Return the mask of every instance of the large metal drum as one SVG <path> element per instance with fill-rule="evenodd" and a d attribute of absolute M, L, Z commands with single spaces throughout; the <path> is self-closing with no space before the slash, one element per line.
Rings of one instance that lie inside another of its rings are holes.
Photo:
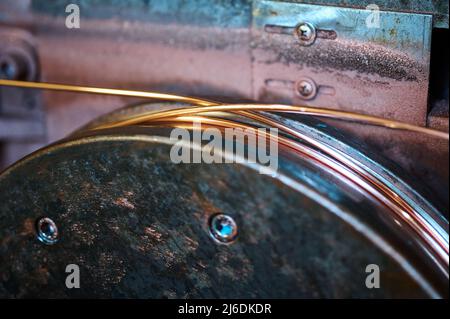
<path fill-rule="evenodd" d="M 436 209 L 383 166 L 371 159 L 370 155 L 351 146 L 350 140 L 340 140 L 325 130 L 322 122 L 276 118 L 302 135 L 303 139 L 283 133 L 279 135 L 287 142 L 278 144 L 278 168 L 273 174 L 261 174 L 259 163 L 174 163 L 169 156 L 175 141 L 170 138 L 171 124 L 145 125 L 79 131 L 67 139 L 38 151 L 15 164 L 0 175 L 0 297 L 26 297 L 248 298 L 391 298 L 448 297 L 448 222 Z M 79 287 L 69 287 L 67 282 L 74 264 L 79 270 Z M 375 269 L 379 275 L 375 287 L 370 285 Z M 188 146 L 195 151 L 201 144 L 192 143 Z M 232 156 L 222 151 L 221 158 Z M 112 121 L 111 116 L 99 122 Z"/>

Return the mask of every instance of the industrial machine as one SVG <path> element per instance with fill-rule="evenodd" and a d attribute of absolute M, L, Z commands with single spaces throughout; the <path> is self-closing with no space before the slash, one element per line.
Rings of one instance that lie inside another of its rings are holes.
<path fill-rule="evenodd" d="M 448 72 L 448 1 L 298 1 L 258 0 L 70 1 L 0 0 L 0 298 L 448 298 L 449 277 Z"/>

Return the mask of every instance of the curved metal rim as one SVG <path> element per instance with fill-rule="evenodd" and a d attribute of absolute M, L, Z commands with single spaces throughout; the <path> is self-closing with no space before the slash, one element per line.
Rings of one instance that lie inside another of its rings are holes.
<path fill-rule="evenodd" d="M 248 126 L 227 120 L 202 116 L 205 112 L 225 112 L 232 109 L 232 114 L 238 114 L 268 126 L 277 128 L 286 133 L 309 143 L 329 156 L 333 161 L 326 164 L 351 182 L 356 184 L 386 206 L 401 220 L 411 227 L 428 245 L 442 264 L 442 268 L 448 279 L 449 253 L 449 243 L 448 230 L 443 228 L 431 218 L 429 214 L 417 205 L 412 205 L 410 200 L 405 200 L 405 194 L 399 195 L 398 190 L 387 184 L 362 164 L 329 145 L 315 140 L 261 113 L 247 111 L 236 105 L 228 106 L 220 105 L 215 107 L 189 107 L 172 109 L 161 111 L 144 112 L 127 118 L 120 119 L 113 122 L 103 123 L 90 129 L 94 130 L 108 128 L 114 128 L 136 124 L 157 125 L 178 125 L 182 123 L 190 127 L 190 123 L 197 121 L 223 127 L 234 127 L 239 126 L 244 129 Z M 318 153 L 305 152 L 305 149 L 299 149 L 299 144 L 290 139 L 282 138 L 277 138 L 277 141 L 305 155 L 318 157 Z"/>

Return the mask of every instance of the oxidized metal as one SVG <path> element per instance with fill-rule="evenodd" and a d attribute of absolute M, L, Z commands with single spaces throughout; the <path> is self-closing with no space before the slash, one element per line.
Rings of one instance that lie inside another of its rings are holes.
<path fill-rule="evenodd" d="M 280 168 L 274 177 L 258 174 L 255 166 L 236 164 L 173 164 L 168 157 L 172 142 L 167 136 L 169 131 L 157 127 L 166 126 L 191 125 L 194 117 L 173 117 L 174 111 L 153 117 L 161 120 L 170 113 L 165 122 L 152 122 L 143 108 L 139 113 L 129 115 L 136 119 L 140 112 L 147 115 L 145 123 L 156 127 L 118 127 L 113 130 L 98 129 L 78 133 L 70 139 L 44 149 L 5 171 L 0 177 L 0 200 L 5 203 L 1 218 L 8 227 L 0 229 L 2 243 L 0 270 L 4 276 L 0 290 L 4 296 L 29 297 L 45 291 L 47 297 L 256 297 L 440 297 L 448 295 L 448 225 L 433 208 L 381 167 L 348 148 L 344 151 L 327 135 L 316 135 L 317 129 L 309 125 L 297 126 L 291 121 L 279 126 L 287 133 L 301 136 L 302 142 L 289 138 L 280 138 Z M 26 226 L 43 211 L 50 212 L 60 220 L 64 235 L 54 250 L 37 249 L 33 227 Z M 211 219 L 218 211 L 235 213 L 233 217 L 239 227 L 239 239 L 227 246 L 217 245 L 210 237 Z M 76 262 L 85 275 L 79 290 L 69 290 L 64 287 L 64 266 Z M 370 290 L 364 284 L 366 264 L 378 264 L 387 274 L 380 289 Z M 378 181 L 377 191 L 370 194 L 352 169 L 364 169 L 366 182 Z M 384 189 L 398 194 L 396 204 L 386 191 L 383 204 L 373 197 Z M 205 124 L 232 126 L 235 120 L 227 116 L 227 120 L 213 119 Z M 255 115 L 249 123 L 269 121 L 268 117 Z M 27 264 L 28 272 L 16 272 Z M 395 207 L 402 208 L 402 214 L 397 214 Z M 107 125 L 99 121 L 97 127 Z M 200 107 L 197 112 L 206 113 Z"/>
<path fill-rule="evenodd" d="M 252 43 L 253 99 L 271 103 L 279 102 L 291 104 L 301 103 L 310 106 L 335 108 L 375 115 L 425 126 L 427 110 L 432 19 L 432 15 L 379 11 L 379 25 L 369 25 L 366 20 L 374 13 L 368 10 L 276 1 L 253 0 Z M 289 31 L 305 20 L 315 27 L 317 35 L 314 45 L 301 46 Z M 304 102 L 296 92 L 292 85 L 302 77 L 311 77 L 317 84 L 317 95 L 315 99 Z"/>

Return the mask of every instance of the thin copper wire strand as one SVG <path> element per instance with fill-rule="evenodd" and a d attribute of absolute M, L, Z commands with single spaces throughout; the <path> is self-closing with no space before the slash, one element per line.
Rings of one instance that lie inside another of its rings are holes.
<path fill-rule="evenodd" d="M 355 113 L 323 108 L 283 105 L 273 104 L 269 105 L 257 104 L 242 104 L 228 105 L 213 101 L 208 100 L 154 92 L 144 91 L 125 90 L 71 85 L 52 83 L 34 82 L 7 80 L 0 79 L 0 85 L 17 87 L 75 92 L 82 93 L 89 93 L 120 96 L 134 97 L 182 102 L 199 105 L 199 107 L 194 107 L 157 112 L 146 112 L 134 117 L 124 120 L 98 126 L 94 129 L 108 128 L 138 124 L 143 122 L 165 117 L 171 117 L 196 114 L 204 112 L 225 111 L 262 111 L 285 112 L 344 120 L 359 122 L 394 129 L 411 131 L 425 134 L 444 139 L 449 140 L 449 134 L 444 132 L 378 117 Z"/>
<path fill-rule="evenodd" d="M 230 105 L 224 104 L 220 105 L 192 107 L 188 107 L 176 109 L 167 110 L 159 112 L 145 112 L 136 116 L 110 123 L 102 124 L 92 129 L 98 129 L 111 128 L 132 125 L 168 118 L 172 118 L 189 115 L 193 115 L 201 113 L 218 112 L 230 112 L 234 113 L 240 111 L 260 111 L 283 112 L 331 118 L 340 120 L 344 119 L 393 129 L 410 131 L 430 135 L 439 138 L 448 140 L 450 134 L 443 132 L 409 124 L 366 115 L 328 109 L 274 104 L 270 105 L 256 104 L 234 104 Z"/>
<path fill-rule="evenodd" d="M 175 121 L 183 123 L 189 122 L 187 127 L 195 117 L 185 117 L 201 113 L 218 112 L 228 112 L 240 114 L 270 125 L 274 125 L 286 131 L 286 127 L 282 127 L 278 124 L 256 114 L 250 115 L 249 111 L 262 111 L 285 112 L 359 122 L 394 129 L 404 130 L 421 133 L 448 140 L 449 134 L 438 131 L 405 123 L 395 121 L 372 116 L 323 108 L 316 108 L 273 104 L 269 105 L 255 104 L 240 104 L 228 105 L 206 100 L 161 93 L 79 86 L 50 83 L 30 82 L 6 80 L 0 80 L 0 85 L 29 88 L 112 95 L 153 99 L 182 102 L 199 105 L 198 107 L 190 107 L 157 112 L 146 112 L 134 117 L 98 126 L 93 129 L 117 127 L 155 122 L 153 124 Z M 327 158 L 327 163 L 321 162 L 354 182 L 356 177 L 363 178 L 367 181 L 371 182 L 377 191 L 385 189 L 384 195 L 392 200 L 392 193 L 371 176 L 356 174 L 335 160 Z M 317 160 L 317 156 L 312 149 L 307 149 L 294 141 L 283 138 L 277 137 L 277 141 Z M 208 119 L 204 117 L 196 118 L 212 126 L 233 127 L 237 126 L 236 122 L 213 119 Z M 421 236 L 427 243 L 433 245 L 429 238 L 420 231 L 427 226 L 419 221 L 419 225 L 410 224 Z M 389 206 L 396 211 L 402 212 L 407 206 L 397 200 L 393 202 L 400 206 Z M 440 247 L 444 249 L 447 254 L 447 266 L 448 264 L 448 245 L 437 240 Z M 353 170 L 357 173 L 360 168 L 352 165 Z M 247 126 L 240 123 L 239 127 L 244 128 Z M 343 170 L 348 173 L 343 175 Z M 394 203 L 382 201 L 388 204 Z M 351 163 L 344 161 L 347 165 Z M 359 183 L 360 187 L 365 186 Z M 346 158 L 338 157 L 342 160 Z"/>
<path fill-rule="evenodd" d="M 85 86 L 70 85 L 54 83 L 35 82 L 8 80 L 0 79 L 0 86 L 20 87 L 25 88 L 40 89 L 84 93 L 119 96 L 132 97 L 161 100 L 174 101 L 205 106 L 210 105 L 216 105 L 217 103 L 203 99 L 199 99 L 190 97 L 146 91 L 126 90 L 120 89 L 104 88 Z"/>

